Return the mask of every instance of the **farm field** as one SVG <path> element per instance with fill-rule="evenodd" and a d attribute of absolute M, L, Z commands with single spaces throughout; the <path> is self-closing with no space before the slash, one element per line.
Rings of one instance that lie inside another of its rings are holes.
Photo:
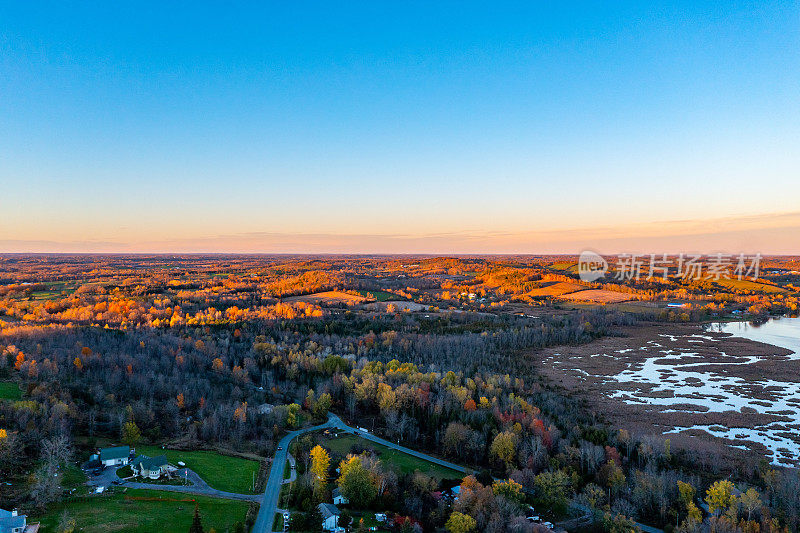
<path fill-rule="evenodd" d="M 591 289 L 587 290 L 581 291 L 575 293 L 565 294 L 559 297 L 570 300 L 600 303 L 613 303 L 624 302 L 632 299 L 632 295 L 630 294 L 607 290 L 605 289 Z"/>
<path fill-rule="evenodd" d="M 136 453 L 146 455 L 151 457 L 164 454 L 170 463 L 177 466 L 178 461 L 184 462 L 186 466 L 194 471 L 213 488 L 224 491 L 245 494 L 253 494 L 252 487 L 253 475 L 257 476 L 260 466 L 257 461 L 236 457 L 226 456 L 214 451 L 185 451 L 165 449 L 155 446 L 136 446 Z"/>
<path fill-rule="evenodd" d="M 787 292 L 786 289 L 776 286 L 768 284 L 756 282 L 744 279 L 740 280 L 736 279 L 721 279 L 714 282 L 719 286 L 727 289 L 740 290 L 745 290 L 764 293 L 776 293 Z"/>
<path fill-rule="evenodd" d="M 350 305 L 359 304 L 369 300 L 364 297 L 351 294 L 340 291 L 326 291 L 307 295 L 288 297 L 283 300 L 287 302 L 296 302 L 301 301 L 309 303 L 322 304 L 338 304 L 342 303 Z"/>
<path fill-rule="evenodd" d="M 150 533 L 155 531 L 166 533 L 185 533 L 191 526 L 195 505 L 198 506 L 204 527 L 207 531 L 212 528 L 221 533 L 232 529 L 236 522 L 244 522 L 249 505 L 247 502 L 220 499 L 181 493 L 169 493 L 157 491 L 129 489 L 125 492 L 76 500 L 53 506 L 48 514 L 41 517 L 32 516 L 31 521 L 40 520 L 42 533 L 55 533 L 62 515 L 65 511 L 77 524 L 75 533 Z"/>
<path fill-rule="evenodd" d="M 19 388 L 18 384 L 14 382 L 8 381 L 0 381 L 0 399 L 12 400 L 16 401 L 22 399 L 22 392 Z"/>
<path fill-rule="evenodd" d="M 549 266 L 550 269 L 569 272 L 573 272 L 577 271 L 578 263 L 576 262 L 557 262 L 550 265 Z"/>
<path fill-rule="evenodd" d="M 544 285 L 527 293 L 528 296 L 538 297 L 541 296 L 560 296 L 566 294 L 584 290 L 586 287 L 577 283 L 563 282 L 557 282 L 545 285 Z"/>
<path fill-rule="evenodd" d="M 385 467 L 391 468 L 401 474 L 412 473 L 417 469 L 437 479 L 460 479 L 464 477 L 463 473 L 446 468 L 395 450 L 390 449 L 382 445 L 349 434 L 322 440 L 320 444 L 339 455 L 345 456 L 349 453 L 353 446 L 357 444 L 375 450 Z"/>
<path fill-rule="evenodd" d="M 397 310 L 402 311 L 418 312 L 419 311 L 427 311 L 431 309 L 431 305 L 417 303 L 417 302 L 397 300 L 389 300 L 381 302 L 377 302 L 369 305 L 368 308 L 373 309 L 377 309 L 382 311 L 386 311 L 389 305 L 393 305 Z"/>

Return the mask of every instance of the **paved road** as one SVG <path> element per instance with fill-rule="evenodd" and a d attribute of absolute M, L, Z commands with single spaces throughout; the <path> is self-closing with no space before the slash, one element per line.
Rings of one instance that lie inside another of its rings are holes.
<path fill-rule="evenodd" d="M 278 449 L 272 463 L 259 512 L 251 533 L 266 533 L 271 532 L 278 503 L 279 494 L 283 479 L 283 471 L 287 458 L 289 445 L 293 439 L 302 434 L 334 426 L 334 420 L 342 421 L 330 413 L 327 422 L 317 426 L 290 432 L 281 439 L 278 444 Z"/>
<path fill-rule="evenodd" d="M 192 469 L 184 468 L 175 472 L 180 477 L 191 481 L 191 485 L 169 485 L 150 483 L 133 482 L 125 480 L 119 487 L 126 487 L 136 489 L 148 489 L 173 492 L 180 492 L 229 499 L 251 501 L 260 503 L 262 499 L 262 494 L 242 494 L 223 491 L 212 488 L 197 474 Z M 111 467 L 106 469 L 98 476 L 90 476 L 87 482 L 88 486 L 103 486 L 107 488 L 112 486 L 112 481 L 120 481 L 116 471 L 123 467 Z"/>
<path fill-rule="evenodd" d="M 472 471 L 461 466 L 414 450 L 386 440 L 361 430 L 349 426 L 336 415 L 329 413 L 327 423 L 316 426 L 291 432 L 282 438 L 278 445 L 281 449 L 277 451 L 273 460 L 263 499 L 257 519 L 250 533 L 267 533 L 271 530 L 277 508 L 280 488 L 283 483 L 283 470 L 288 456 L 288 447 L 293 439 L 304 433 L 327 428 L 332 428 L 357 433 L 360 437 L 396 450 L 462 473 L 471 473 Z"/>
<path fill-rule="evenodd" d="M 642 531 L 644 533 L 664 533 L 664 530 L 638 522 L 633 523 L 638 526 Z M 591 520 L 593 510 L 587 506 L 581 504 L 573 503 L 572 506 L 574 508 L 583 511 L 587 520 Z"/>
<path fill-rule="evenodd" d="M 367 432 L 348 426 L 336 416 L 335 427 L 347 431 L 354 431 L 360 437 L 385 446 L 390 448 L 424 460 L 465 474 L 471 474 L 473 471 L 464 467 L 438 458 L 397 444 L 373 435 Z"/>
<path fill-rule="evenodd" d="M 249 501 L 260 503 L 263 497 L 261 494 L 250 495 L 221 491 L 210 487 L 167 485 L 132 482 L 127 482 L 121 487 L 127 487 L 135 489 L 150 489 L 162 491 L 176 492 L 207 496 L 227 499 Z"/>
<path fill-rule="evenodd" d="M 263 496 L 260 494 L 242 494 L 218 490 L 211 487 L 197 474 L 192 469 L 184 468 L 176 472 L 178 476 L 191 482 L 191 485 L 169 485 L 133 482 L 127 482 L 122 486 L 138 489 L 148 489 L 187 493 L 221 498 L 256 502 L 260 503 Z"/>

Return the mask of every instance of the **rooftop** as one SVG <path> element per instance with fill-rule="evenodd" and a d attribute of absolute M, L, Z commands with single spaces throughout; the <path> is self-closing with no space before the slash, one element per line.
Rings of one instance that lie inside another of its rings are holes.
<path fill-rule="evenodd" d="M 118 446 L 116 447 L 112 447 L 104 448 L 100 450 L 100 461 L 119 459 L 126 458 L 130 455 L 130 446 Z"/>
<path fill-rule="evenodd" d="M 167 459 L 165 455 L 160 455 L 152 458 L 144 455 L 139 455 L 141 456 L 136 457 L 132 463 L 131 462 L 132 467 L 136 467 L 141 464 L 142 468 L 146 470 L 154 470 L 162 467 L 168 464 Z"/>
<path fill-rule="evenodd" d="M 319 503 L 318 507 L 324 520 L 332 516 L 336 516 L 340 515 L 339 509 L 334 505 L 330 503 Z"/>

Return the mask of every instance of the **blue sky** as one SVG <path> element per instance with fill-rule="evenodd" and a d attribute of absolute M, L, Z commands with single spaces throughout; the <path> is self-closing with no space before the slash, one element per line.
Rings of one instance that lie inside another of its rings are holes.
<path fill-rule="evenodd" d="M 760 232 L 779 225 L 790 238 L 762 244 L 778 251 L 800 251 L 785 224 L 800 205 L 800 2 L 654 4 L 635 2 L 573 4 L 395 3 L 214 5 L 195 2 L 120 7 L 100 3 L 0 5 L 0 251 L 305 251 L 570 252 L 583 237 L 558 234 L 606 226 L 625 238 L 625 228 L 652 228 L 616 245 L 643 247 L 665 227 L 674 235 L 691 235 L 688 226 L 707 219 L 709 227 L 739 232 L 756 217 L 764 219 Z M 496 235 L 503 235 L 506 248 L 496 249 Z"/>

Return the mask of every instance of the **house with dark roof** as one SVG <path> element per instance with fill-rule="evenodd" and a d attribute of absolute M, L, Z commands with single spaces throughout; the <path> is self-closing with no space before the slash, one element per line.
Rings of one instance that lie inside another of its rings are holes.
<path fill-rule="evenodd" d="M 100 449 L 99 459 L 103 466 L 119 466 L 128 464 L 131 452 L 131 448 L 128 446 L 119 446 L 115 447 L 111 447 Z"/>
<path fill-rule="evenodd" d="M 344 505 L 349 504 L 349 499 L 341 493 L 341 491 L 337 486 L 332 492 L 332 497 L 334 505 Z"/>
<path fill-rule="evenodd" d="M 319 503 L 318 508 L 322 517 L 322 528 L 326 531 L 336 531 L 338 527 L 338 523 L 340 512 L 336 506 L 330 503 Z"/>
<path fill-rule="evenodd" d="M 171 470 L 165 455 L 151 457 L 140 455 L 131 462 L 131 467 L 134 473 L 142 477 L 153 479 L 157 479 Z"/>
<path fill-rule="evenodd" d="M 27 515 L 19 515 L 16 509 L 9 511 L 0 509 L 0 533 L 37 533 L 39 529 L 39 523 L 27 525 Z"/>

